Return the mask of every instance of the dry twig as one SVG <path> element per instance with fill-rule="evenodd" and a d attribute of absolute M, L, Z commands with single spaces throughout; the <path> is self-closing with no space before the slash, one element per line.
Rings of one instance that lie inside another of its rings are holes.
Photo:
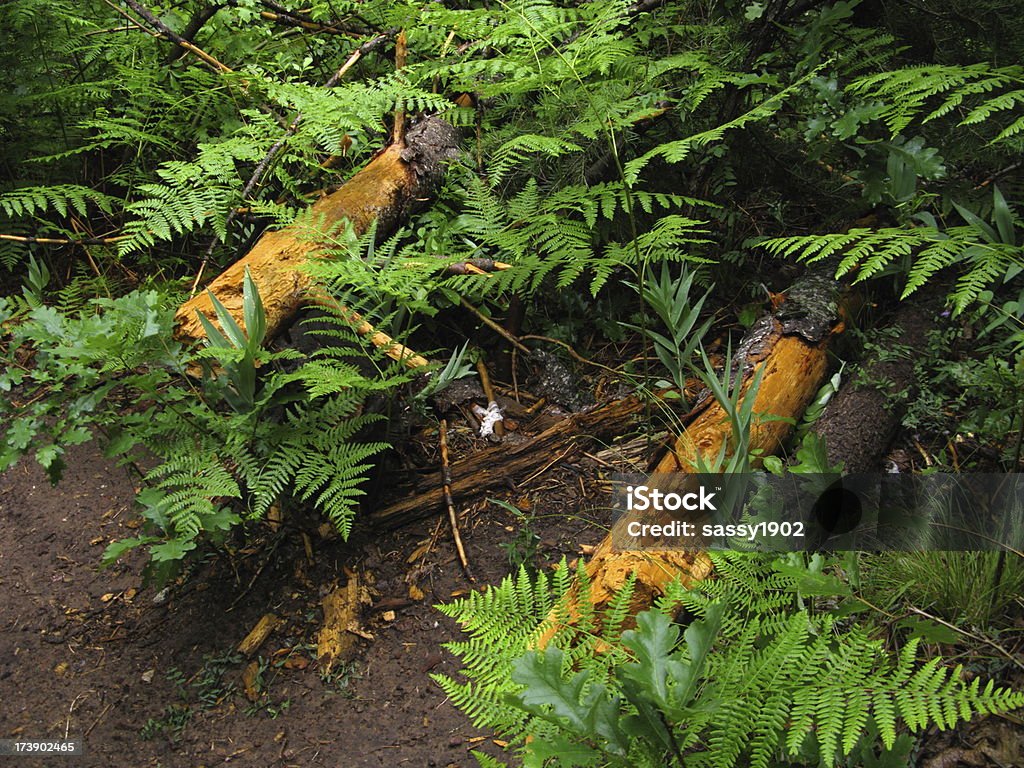
<path fill-rule="evenodd" d="M 443 491 L 456 548 L 461 565 L 466 576 L 471 582 L 475 582 L 468 561 L 461 538 L 458 525 L 457 516 L 451 491 L 451 476 L 448 455 L 447 432 L 447 419 L 442 419 L 440 424 L 441 465 L 443 482 Z"/>

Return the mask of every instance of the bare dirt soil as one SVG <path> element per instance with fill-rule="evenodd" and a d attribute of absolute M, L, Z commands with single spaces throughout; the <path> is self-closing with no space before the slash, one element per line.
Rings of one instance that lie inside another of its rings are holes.
<path fill-rule="evenodd" d="M 141 556 L 102 571 L 97 566 L 106 543 L 136 534 L 132 480 L 90 444 L 73 450 L 62 484 L 51 488 L 39 466 L 25 459 L 0 479 L 0 738 L 85 740 L 85 757 L 11 758 L 19 766 L 70 764 L 88 766 L 209 766 L 231 764 L 270 766 L 472 766 L 471 749 L 493 749 L 488 735 L 476 732 L 430 677 L 430 673 L 453 673 L 456 665 L 441 644 L 460 636 L 455 625 L 432 607 L 509 573 L 509 545 L 530 555 L 536 533 L 535 563 L 545 565 L 578 553 L 580 544 L 600 541 L 604 528 L 585 519 L 591 514 L 579 493 L 579 468 L 552 469 L 534 481 L 529 493 L 504 497 L 530 509 L 530 523 L 483 499 L 462 509 L 462 533 L 478 583 L 470 584 L 457 563 L 448 526 L 435 516 L 391 534 L 359 534 L 349 543 L 322 538 L 318 520 L 285 520 L 275 534 L 261 524 L 256 545 L 209 558 L 162 600 L 141 584 Z M 326 673 L 315 656 L 323 596 L 355 575 L 370 589 L 353 658 Z M 268 611 L 282 620 L 251 661 L 236 653 L 237 645 Z"/>

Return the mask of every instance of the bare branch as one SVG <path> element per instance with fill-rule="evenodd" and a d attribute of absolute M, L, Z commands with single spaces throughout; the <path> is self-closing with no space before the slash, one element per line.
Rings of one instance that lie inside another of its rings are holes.
<path fill-rule="evenodd" d="M 125 0 L 126 4 L 137 14 L 142 17 L 151 28 L 157 31 L 164 37 L 202 60 L 216 71 L 223 73 L 233 72 L 232 69 L 184 38 L 169 27 L 136 0 Z"/>

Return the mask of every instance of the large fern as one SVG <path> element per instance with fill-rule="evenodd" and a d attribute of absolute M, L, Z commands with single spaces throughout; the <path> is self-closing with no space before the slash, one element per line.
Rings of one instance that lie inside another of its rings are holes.
<path fill-rule="evenodd" d="M 1024 66 L 994 67 L 984 62 L 966 66 L 932 65 L 886 71 L 863 77 L 850 84 L 847 90 L 863 98 L 876 100 L 883 106 L 879 114 L 893 136 L 900 134 L 916 119 L 924 123 L 943 117 L 962 109 L 959 126 L 975 125 L 1001 117 L 1008 117 L 992 141 L 1001 142 L 1024 130 L 1024 116 L 1011 114 L 1024 106 Z"/>
<path fill-rule="evenodd" d="M 855 228 L 843 234 L 796 236 L 762 241 L 761 245 L 778 256 L 795 256 L 809 263 L 832 258 L 838 259 L 837 276 L 855 273 L 857 282 L 872 278 L 895 266 L 907 275 L 900 297 L 906 298 L 944 268 L 956 267 L 961 274 L 949 299 L 958 313 L 977 301 L 982 292 L 1008 275 L 1012 277 L 1024 267 L 1024 255 L 1015 241 L 1002 242 L 994 237 L 985 237 L 986 231 L 973 224 L 941 228 L 931 226 L 875 229 Z"/>
<path fill-rule="evenodd" d="M 435 677 L 452 700 L 478 723 L 513 739 L 524 765 L 708 766 L 713 767 L 835 764 L 876 749 L 905 751 L 912 743 L 899 734 L 920 732 L 932 724 L 944 729 L 970 717 L 1024 706 L 1024 694 L 962 678 L 962 666 L 951 669 L 936 658 L 917 664 L 917 641 L 911 640 L 895 654 L 864 625 L 851 625 L 840 617 L 844 609 L 810 611 L 805 594 L 849 594 L 844 584 L 822 572 L 821 555 L 804 564 L 799 555 L 776 561 L 735 553 L 712 553 L 719 579 L 685 590 L 675 583 L 656 607 L 637 616 L 635 629 L 621 632 L 622 616 L 632 591 L 628 584 L 600 617 L 588 603 L 586 572 L 576 573 L 580 591 L 574 595 L 576 629 L 566 629 L 563 602 L 567 586 L 566 567 L 533 582 L 523 573 L 490 590 L 441 608 L 459 620 L 471 638 L 448 646 L 465 663 L 466 684 L 444 676 Z M 543 651 L 533 648 L 549 614 L 559 617 L 563 628 Z M 671 617 L 681 605 L 698 618 L 682 633 Z"/>

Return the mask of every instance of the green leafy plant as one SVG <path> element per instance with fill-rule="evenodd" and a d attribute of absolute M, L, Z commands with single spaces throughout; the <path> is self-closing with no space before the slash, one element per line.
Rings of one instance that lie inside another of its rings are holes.
<path fill-rule="evenodd" d="M 243 310 L 245 331 L 215 302 L 223 332 L 206 320 L 210 346 L 193 354 L 170 340 L 174 298 L 153 291 L 133 293 L 116 300 L 96 299 L 76 315 L 64 316 L 48 306 L 31 306 L 18 316 L 9 301 L 1 307 L 19 320 L 4 353 L 13 363 L 0 385 L 21 395 L 4 404 L 11 418 L 4 432 L 3 467 L 32 449 L 55 483 L 60 478 L 66 446 L 88 441 L 96 430 L 105 436 L 108 454 L 132 463 L 143 455 L 160 459 L 144 476 L 138 500 L 146 525 L 141 536 L 112 543 L 103 556 L 108 564 L 133 548 L 146 545 L 153 560 L 152 574 L 159 582 L 170 576 L 202 540 L 217 543 L 246 520 L 257 519 L 287 492 L 300 502 L 310 502 L 347 535 L 362 491 L 360 485 L 372 456 L 387 447 L 383 441 L 359 441 L 358 436 L 381 416 L 359 411 L 367 395 L 396 390 L 412 378 L 395 363 L 382 364 L 380 378 L 366 375 L 344 359 L 323 350 L 307 361 L 294 351 L 269 353 L 261 348 L 266 320 L 254 281 L 246 277 Z M 350 342 L 357 339 L 344 315 L 329 315 L 327 331 Z M 199 387 L 186 372 L 195 365 L 207 371 Z M 298 366 L 289 371 L 278 367 L 283 361 Z M 17 363 L 31 354 L 31 368 Z"/>
<path fill-rule="evenodd" d="M 197 310 L 197 315 L 206 334 L 206 342 L 222 367 L 228 383 L 221 391 L 224 398 L 236 411 L 243 412 L 253 410 L 255 403 L 258 356 L 265 339 L 266 323 L 265 311 L 254 281 L 246 267 L 243 284 L 243 308 L 245 329 L 243 330 L 213 293 L 208 294 L 224 333 L 214 325 L 207 317 Z M 207 364 L 203 369 L 208 378 L 218 378 Z"/>
<path fill-rule="evenodd" d="M 753 409 L 764 372 L 764 366 L 760 366 L 745 387 L 745 359 L 733 359 L 731 346 L 727 348 L 721 371 L 717 370 L 701 344 L 699 354 L 701 366 L 693 368 L 727 416 L 729 439 L 723 440 L 717 455 L 708 457 L 698 453 L 696 460 L 699 471 L 704 474 L 732 474 L 750 471 L 752 460 L 756 458 L 751 451 L 751 430 L 760 416 Z"/>
<path fill-rule="evenodd" d="M 197 671 L 189 678 L 175 666 L 167 670 L 165 677 L 174 687 L 175 694 L 179 701 L 165 707 L 160 717 L 148 719 L 140 730 L 140 736 L 145 740 L 150 740 L 161 734 L 176 742 L 180 740 L 185 730 L 196 714 L 213 709 L 235 695 L 237 691 L 236 685 L 226 679 L 227 674 L 244 660 L 240 654 L 230 653 L 204 655 L 202 663 Z"/>
<path fill-rule="evenodd" d="M 525 513 L 514 505 L 499 499 L 491 498 L 488 502 L 508 512 L 518 522 L 518 527 L 513 538 L 498 545 L 507 553 L 509 566 L 513 572 L 518 572 L 520 568 L 525 568 L 530 573 L 534 573 L 536 569 L 535 559 L 537 555 L 540 542 L 540 537 L 533 528 L 534 518 L 532 514 Z"/>
<path fill-rule="evenodd" d="M 933 724 L 945 729 L 973 715 L 1024 707 L 1024 694 L 961 678 L 962 667 L 945 668 L 937 657 L 917 664 L 917 639 L 893 653 L 862 624 L 854 625 L 843 619 L 850 593 L 845 583 L 825 573 L 821 555 L 806 563 L 799 555 L 776 559 L 732 553 L 712 553 L 719 578 L 688 590 L 672 585 L 657 606 L 636 616 L 636 628 L 622 631 L 632 585 L 628 585 L 600 615 L 589 606 L 585 571 L 579 569 L 573 622 L 561 613 L 569 579 L 564 570 L 531 581 L 524 572 L 485 592 L 441 608 L 458 619 L 471 639 L 448 646 L 464 661 L 467 682 L 436 676 L 446 693 L 481 726 L 493 728 L 516 743 L 515 751 L 524 765 L 715 766 L 800 764 L 854 764 L 853 760 L 905 759 L 914 742 L 909 736 Z M 531 648 L 553 610 L 559 631 L 544 650 Z M 683 633 L 672 618 L 680 606 L 696 616 Z"/>
<path fill-rule="evenodd" d="M 626 327 L 641 332 L 654 343 L 655 352 L 662 365 L 669 373 L 679 397 L 684 397 L 687 374 L 691 369 L 692 359 L 711 323 L 710 318 L 698 325 L 701 309 L 710 293 L 710 289 L 695 302 L 691 302 L 690 297 L 694 274 L 684 269 L 677 279 L 672 279 L 667 262 L 663 262 L 660 274 L 657 278 L 640 287 L 626 283 L 639 292 L 645 304 L 653 310 L 668 330 L 669 337 L 646 327 L 623 323 Z"/>

